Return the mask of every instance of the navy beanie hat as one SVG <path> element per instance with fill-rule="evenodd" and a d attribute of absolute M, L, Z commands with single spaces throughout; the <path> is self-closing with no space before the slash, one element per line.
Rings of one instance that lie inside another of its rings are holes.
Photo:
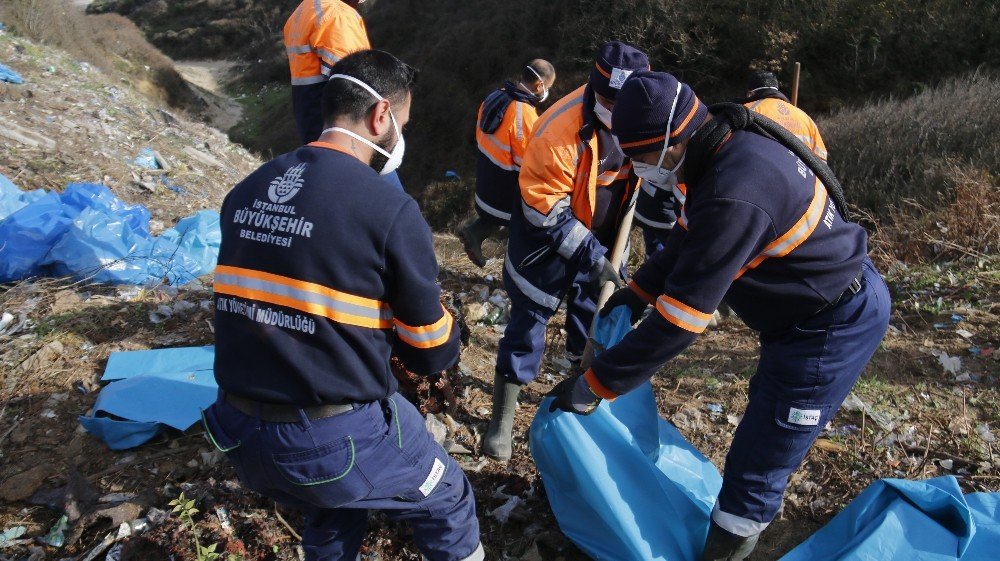
<path fill-rule="evenodd" d="M 635 72 L 624 84 L 616 100 L 612 118 L 612 132 L 616 136 L 625 155 L 630 156 L 661 150 L 668 139 L 666 128 L 670 120 L 669 145 L 675 145 L 687 139 L 697 130 L 707 117 L 707 108 L 688 85 L 680 82 L 668 72 Z M 670 114 L 676 96 L 677 100 L 672 120 Z"/>
<path fill-rule="evenodd" d="M 594 66 L 591 70 L 589 81 L 590 87 L 597 93 L 612 100 L 616 98 L 626 79 L 634 72 L 648 70 L 650 66 L 648 58 L 645 53 L 626 43 L 618 41 L 611 41 L 601 46 L 597 53 Z"/>

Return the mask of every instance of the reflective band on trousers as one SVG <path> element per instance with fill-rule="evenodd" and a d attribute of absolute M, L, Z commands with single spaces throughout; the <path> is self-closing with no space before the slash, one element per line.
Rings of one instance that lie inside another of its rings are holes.
<path fill-rule="evenodd" d="M 488 214 L 507 221 L 511 220 L 511 214 L 504 212 L 489 205 L 482 200 L 477 193 L 475 197 L 475 202 L 476 206 Z"/>
<path fill-rule="evenodd" d="M 342 292 L 317 284 L 259 271 L 223 265 L 219 265 L 216 269 L 214 289 L 216 293 L 230 295 L 291 308 L 328 318 L 341 323 L 362 327 L 385 329 L 392 328 L 392 312 L 387 303 Z"/>
<path fill-rule="evenodd" d="M 554 311 L 559 308 L 560 299 L 539 289 L 533 285 L 516 271 L 516 267 L 514 266 L 508 253 L 505 258 L 505 269 L 519 290 L 527 297 L 541 306 Z"/>
<path fill-rule="evenodd" d="M 822 221 L 827 199 L 826 189 L 817 177 L 814 184 L 814 196 L 804 215 L 784 234 L 769 244 L 764 251 L 739 271 L 734 279 L 739 279 L 744 273 L 757 267 L 765 260 L 772 257 L 782 257 L 788 254 L 807 240 L 817 226 Z"/>

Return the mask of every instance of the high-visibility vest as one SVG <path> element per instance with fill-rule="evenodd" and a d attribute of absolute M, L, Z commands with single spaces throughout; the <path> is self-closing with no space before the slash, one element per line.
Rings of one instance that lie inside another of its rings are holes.
<path fill-rule="evenodd" d="M 284 27 L 284 42 L 289 62 L 292 85 L 307 85 L 326 82 L 332 66 L 347 54 L 371 48 L 364 22 L 360 14 L 341 0 L 303 0 L 289 18 Z"/>

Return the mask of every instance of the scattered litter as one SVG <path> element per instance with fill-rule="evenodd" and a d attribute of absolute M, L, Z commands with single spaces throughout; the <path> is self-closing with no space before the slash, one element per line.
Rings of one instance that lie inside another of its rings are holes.
<path fill-rule="evenodd" d="M 827 433 L 831 436 L 839 437 L 848 436 L 856 433 L 860 431 L 860 427 L 852 424 L 830 429 Z"/>
<path fill-rule="evenodd" d="M 970 347 L 969 351 L 972 355 L 981 357 L 986 358 L 990 358 L 994 354 L 995 348 L 991 345 L 986 345 L 988 346 L 980 347 L 976 346 Z"/>
<path fill-rule="evenodd" d="M 964 317 L 958 314 L 952 314 L 951 319 L 954 324 L 958 324 L 964 320 Z"/>
<path fill-rule="evenodd" d="M 123 543 L 117 543 L 110 549 L 105 557 L 104 561 L 120 561 L 123 547 Z"/>
<path fill-rule="evenodd" d="M 68 518 L 66 515 L 62 515 L 45 536 L 39 539 L 40 542 L 53 547 L 60 548 L 65 544 L 65 535 L 64 533 L 68 526 Z"/>
<path fill-rule="evenodd" d="M 5 334 L 6 329 L 14 322 L 15 316 L 5 311 L 0 317 L 0 334 Z"/>
<path fill-rule="evenodd" d="M 707 407 L 708 411 L 713 414 L 721 414 L 723 411 L 723 406 L 720 404 L 708 404 Z"/>
<path fill-rule="evenodd" d="M 0 63 L 0 82 L 6 82 L 14 84 L 23 84 L 24 80 L 18 73 L 6 66 Z"/>
<path fill-rule="evenodd" d="M 26 530 L 25 526 L 16 526 L 6 529 L 0 533 L 0 547 L 6 547 L 14 540 L 19 538 L 25 534 Z"/>
<path fill-rule="evenodd" d="M 471 454 L 472 451 L 460 444 L 450 439 L 446 440 L 444 448 L 450 454 Z"/>
<path fill-rule="evenodd" d="M 739 425 L 744 415 L 735 416 L 737 415 L 728 414 L 726 417 L 729 424 L 735 427 Z"/>
<path fill-rule="evenodd" d="M 955 383 L 969 383 L 977 381 L 971 374 L 967 373 L 963 373 L 955 377 Z"/>
<path fill-rule="evenodd" d="M 984 442 L 989 443 L 993 443 L 996 439 L 992 432 L 987 424 L 979 424 L 976 429 L 977 434 L 981 437 Z"/>
<path fill-rule="evenodd" d="M 942 351 L 936 355 L 945 372 L 949 374 L 958 374 L 961 369 L 961 359 L 956 356 L 949 356 L 946 352 Z"/>
<path fill-rule="evenodd" d="M 843 409 L 847 411 L 859 412 L 863 412 L 877 424 L 881 428 L 886 431 L 890 431 L 894 429 L 896 423 L 886 415 L 877 411 L 854 393 L 852 391 L 848 396 L 843 403 Z"/>
<path fill-rule="evenodd" d="M 564 371 L 568 372 L 572 368 L 572 364 L 568 359 L 561 357 L 558 357 L 551 359 L 552 364 L 560 371 Z"/>
<path fill-rule="evenodd" d="M 428 431 L 433 435 L 434 439 L 439 445 L 443 446 L 447 437 L 447 427 L 437 417 L 430 413 L 427 413 L 425 419 L 425 424 Z"/>
<path fill-rule="evenodd" d="M 162 323 L 173 316 L 173 310 L 170 306 L 164 305 L 160 305 L 154 310 L 149 312 L 149 319 L 151 323 L 156 324 Z"/>
<path fill-rule="evenodd" d="M 505 499 L 505 503 L 491 511 L 488 514 L 495 519 L 501 524 L 505 524 L 509 519 L 512 513 L 523 501 L 519 496 L 512 496 L 502 492 L 505 486 L 501 486 L 493 495 L 494 498 Z"/>
<path fill-rule="evenodd" d="M 170 167 L 166 160 L 157 152 L 150 148 L 143 148 L 137 156 L 133 159 L 133 164 L 146 170 L 168 172 Z"/>
<path fill-rule="evenodd" d="M 55 411 L 51 409 L 46 409 L 41 412 L 40 415 L 43 418 L 49 419 L 53 419 L 57 417 L 57 415 Z"/>
<path fill-rule="evenodd" d="M 218 506 L 214 509 L 219 520 L 219 524 L 228 534 L 232 532 L 232 527 L 228 511 L 225 507 Z"/>
<path fill-rule="evenodd" d="M 113 493 L 102 496 L 97 500 L 101 503 L 115 503 L 127 501 L 134 499 L 137 495 L 133 493 Z"/>
<path fill-rule="evenodd" d="M 482 471 L 489 463 L 489 462 L 485 457 L 480 459 L 479 463 L 468 465 L 463 465 L 463 471 L 467 472 L 478 473 Z"/>
<path fill-rule="evenodd" d="M 8 120 L 6 120 L 0 130 L 0 137 L 4 137 L 8 139 L 28 147 L 46 150 L 54 150 L 57 145 L 54 140 L 33 130 L 22 126 Z"/>
<path fill-rule="evenodd" d="M 950 459 L 944 459 L 938 461 L 938 465 L 943 469 L 951 471 L 954 466 L 954 461 Z"/>
<path fill-rule="evenodd" d="M 972 338 L 974 334 L 971 332 L 965 329 L 958 329 L 957 331 L 956 329 L 956 334 L 963 338 L 967 339 L 971 339 Z"/>
<path fill-rule="evenodd" d="M 815 445 L 818 449 L 833 453 L 840 453 L 845 452 L 849 449 L 845 445 L 823 438 L 816 439 Z"/>

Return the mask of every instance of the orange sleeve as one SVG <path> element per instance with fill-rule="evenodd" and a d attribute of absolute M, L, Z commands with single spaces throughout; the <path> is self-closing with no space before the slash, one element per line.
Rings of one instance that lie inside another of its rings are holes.
<path fill-rule="evenodd" d="M 331 66 L 345 56 L 354 52 L 371 48 L 363 19 L 352 9 L 345 10 L 334 10 L 330 13 L 325 13 L 323 19 L 317 26 L 311 43 L 316 52 L 327 66 Z"/>
<path fill-rule="evenodd" d="M 510 140 L 511 152 L 515 163 L 523 162 L 529 141 L 530 141 L 535 124 L 538 120 L 538 115 L 536 109 L 529 104 L 525 103 L 515 102 L 521 109 L 521 117 L 519 125 L 516 121 L 517 117 L 515 106 L 515 121 Z"/>
<path fill-rule="evenodd" d="M 543 215 L 548 215 L 558 202 L 570 196 L 573 192 L 575 171 L 576 146 L 555 139 L 548 129 L 545 134 L 530 138 L 525 154 L 519 177 L 521 196 L 526 204 Z"/>

